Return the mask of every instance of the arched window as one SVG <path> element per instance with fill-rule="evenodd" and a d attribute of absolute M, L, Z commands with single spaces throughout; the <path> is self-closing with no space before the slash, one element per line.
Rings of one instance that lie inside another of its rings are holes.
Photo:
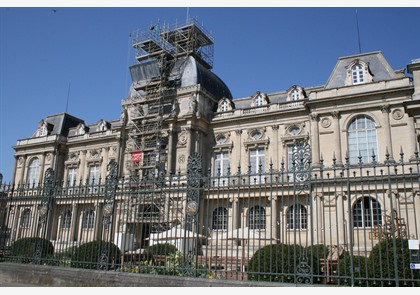
<path fill-rule="evenodd" d="M 94 226 L 94 213 L 93 209 L 91 209 L 86 211 L 83 220 L 82 227 L 86 229 L 92 229 Z"/>
<path fill-rule="evenodd" d="M 31 211 L 30 209 L 25 209 L 22 213 L 20 227 L 23 228 L 28 228 L 30 227 Z"/>
<path fill-rule="evenodd" d="M 294 89 L 291 94 L 291 98 L 294 102 L 295 101 L 300 99 L 300 93 L 298 89 Z"/>
<path fill-rule="evenodd" d="M 371 227 L 382 224 L 381 209 L 380 205 L 374 198 L 368 197 L 359 198 L 353 208 L 353 225 L 358 228 Z"/>
<path fill-rule="evenodd" d="M 38 183 L 39 179 L 39 173 L 40 163 L 39 158 L 33 158 L 30 163 L 28 169 L 27 179 L 27 183 L 30 185 L 35 185 Z"/>
<path fill-rule="evenodd" d="M 353 84 L 360 84 L 365 82 L 364 75 L 364 69 L 362 65 L 358 64 L 357 64 L 352 67 L 352 80 Z"/>
<path fill-rule="evenodd" d="M 287 211 L 287 223 L 288 229 L 295 229 L 300 230 L 307 229 L 307 225 L 308 217 L 307 210 L 303 205 L 299 204 L 295 204 L 295 205 L 290 206 Z"/>
<path fill-rule="evenodd" d="M 349 123 L 348 130 L 348 148 L 349 160 L 351 164 L 358 163 L 359 159 L 358 158 L 360 153 L 363 163 L 370 163 L 372 160 L 371 154 L 377 155 L 377 138 L 376 125 L 374 121 L 368 116 L 361 115 L 356 117 Z"/>
<path fill-rule="evenodd" d="M 227 229 L 228 215 L 228 211 L 226 208 L 222 207 L 218 207 L 213 211 L 212 228 L 214 230 L 225 230 Z"/>
<path fill-rule="evenodd" d="M 70 228 L 71 224 L 72 214 L 71 210 L 67 210 L 63 213 L 62 220 L 62 228 Z"/>
<path fill-rule="evenodd" d="M 251 208 L 250 207 L 248 218 L 248 224 L 250 229 L 265 229 L 266 225 L 266 213 L 264 208 L 258 205 Z"/>

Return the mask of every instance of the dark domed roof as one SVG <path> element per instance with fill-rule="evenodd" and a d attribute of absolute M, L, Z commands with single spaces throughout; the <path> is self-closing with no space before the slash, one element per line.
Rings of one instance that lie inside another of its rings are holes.
<path fill-rule="evenodd" d="M 198 84 L 209 92 L 213 94 L 216 99 L 219 100 L 224 97 L 232 99 L 232 95 L 229 89 L 226 85 L 218 76 L 195 60 L 194 58 L 190 56 L 176 63 L 172 71 L 172 75 L 177 72 L 182 74 L 180 75 L 181 81 L 181 87 L 192 86 Z"/>
<path fill-rule="evenodd" d="M 216 75 L 212 71 L 208 69 L 191 56 L 177 60 L 174 64 L 170 72 L 169 80 L 177 87 L 184 87 L 193 86 L 199 84 L 204 89 L 213 95 L 215 100 L 219 100 L 224 97 L 232 99 L 232 95 L 229 89 L 223 81 Z M 130 67 L 132 79 L 138 86 L 145 85 L 153 79 L 158 79 L 160 74 L 158 61 L 154 60 L 135 65 Z M 135 91 L 132 84 L 130 91 L 130 97 L 134 97 L 140 95 L 144 95 L 143 90 Z"/>

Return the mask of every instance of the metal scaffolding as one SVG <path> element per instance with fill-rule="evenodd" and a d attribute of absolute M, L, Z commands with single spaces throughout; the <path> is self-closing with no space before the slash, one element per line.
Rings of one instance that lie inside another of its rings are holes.
<path fill-rule="evenodd" d="M 187 20 L 185 24 L 165 25 L 155 24 L 144 30 L 136 30 L 131 35 L 133 47 L 136 51 L 136 59 L 138 63 L 130 67 L 134 89 L 142 95 L 130 99 L 132 110 L 131 119 L 128 123 L 129 129 L 128 133 L 133 146 L 131 150 L 132 156 L 132 171 L 143 178 L 155 177 L 160 173 L 164 173 L 167 150 L 167 141 L 163 133 L 166 127 L 164 122 L 171 110 L 176 98 L 171 94 L 180 85 L 175 82 L 180 67 L 175 67 L 176 62 L 185 58 L 191 56 L 208 69 L 213 67 L 213 38 L 195 18 Z"/>

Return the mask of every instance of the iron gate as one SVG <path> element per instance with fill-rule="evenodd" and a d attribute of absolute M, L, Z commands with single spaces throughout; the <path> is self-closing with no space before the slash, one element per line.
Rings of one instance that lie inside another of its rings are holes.
<path fill-rule="evenodd" d="M 160 175 L 154 179 L 122 178 L 117 176 L 118 164 L 112 160 L 108 165 L 107 179 L 80 183 L 60 183 L 54 180 L 54 170 L 46 171 L 43 185 L 2 185 L 0 192 L 0 241 L 1 259 L 5 261 L 130 272 L 240 280 L 270 281 L 303 284 L 328 284 L 358 286 L 420 286 L 420 280 L 417 244 L 419 240 L 419 158 L 405 161 L 402 151 L 400 161 L 379 163 L 373 158 L 369 165 L 362 163 L 350 164 L 348 158 L 343 165 L 335 163 L 330 167 L 312 167 L 309 146 L 304 143 L 295 144 L 293 155 L 293 168 L 288 170 L 282 165 L 277 171 L 270 165 L 268 171 L 253 173 L 251 167 L 220 173 L 202 170 L 201 156 L 195 153 L 188 158 L 188 174 Z"/>

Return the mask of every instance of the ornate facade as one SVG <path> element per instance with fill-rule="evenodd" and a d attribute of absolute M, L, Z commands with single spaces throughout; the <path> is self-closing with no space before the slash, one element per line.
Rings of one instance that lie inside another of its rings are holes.
<path fill-rule="evenodd" d="M 151 103 L 150 95 L 141 84 L 142 80 L 132 73 L 133 83 L 126 98 L 122 100 L 121 118 L 99 121 L 92 124 L 66 113 L 51 115 L 41 120 L 31 137 L 17 140 L 13 184 L 33 189 L 34 196 L 38 185 L 43 184 L 45 172 L 50 168 L 55 172 L 55 180 L 61 183 L 63 188 L 85 188 L 87 191 L 66 191 L 66 198 L 60 199 L 61 212 L 54 217 L 52 240 L 80 242 L 89 238 L 86 228 L 96 228 L 99 236 L 100 221 L 92 216 L 101 216 L 104 205 L 96 207 L 77 200 L 86 194 L 102 196 L 103 192 L 95 190 L 95 184 L 105 183 L 108 165 L 112 160 L 118 163 L 117 175 L 122 178 L 154 181 L 161 177 L 167 179 L 172 175 L 187 175 L 189 155 L 201 154 L 201 171 L 214 177 L 212 187 L 200 205 L 200 233 L 210 234 L 214 239 L 207 246 L 220 244 L 226 231 L 247 228 L 264 230 L 265 234 L 276 240 L 289 241 L 296 238 L 296 228 L 304 244 L 309 242 L 304 230 L 312 225 L 311 243 L 348 244 L 346 233 L 348 226 L 343 216 L 351 216 L 364 227 L 384 224 L 394 208 L 388 205 L 393 200 L 400 217 L 410 226 L 405 234 L 416 239 L 420 228 L 418 182 L 412 185 L 409 192 L 401 190 L 396 182 L 392 186 L 363 191 L 354 186 L 349 200 L 342 189 L 343 183 L 337 184 L 328 192 L 312 191 L 310 195 L 296 193 L 296 186 L 290 186 L 275 194 L 266 187 L 271 180 L 260 175 L 266 174 L 298 179 L 296 151 L 307 145 L 311 170 L 320 173 L 324 167 L 334 167 L 334 172 L 343 169 L 371 169 L 377 163 L 400 163 L 401 157 L 408 163 L 414 163 L 417 157 L 420 128 L 420 60 L 414 60 L 408 64 L 407 69 L 393 70 L 380 51 L 339 58 L 329 78 L 324 85 L 313 87 L 293 85 L 287 89 L 272 93 L 257 91 L 244 98 L 233 98 L 228 88 L 211 70 L 208 65 L 192 55 L 178 58 L 169 75 L 172 85 L 157 106 Z M 149 206 L 154 202 L 136 203 L 136 212 L 128 213 L 114 223 L 114 233 L 131 232 L 129 242 L 137 245 L 126 248 L 132 250 L 147 246 L 147 240 L 155 230 L 151 224 L 136 231 L 130 216 L 154 214 L 158 217 L 154 222 L 164 224 L 182 221 L 187 209 L 188 194 L 183 192 L 175 196 L 167 193 L 157 207 Z M 7 220 L 12 232 L 12 240 L 26 235 L 24 223 L 29 221 L 29 212 L 37 214 L 37 207 L 29 201 L 10 204 Z M 148 149 L 146 136 L 149 117 L 159 121 L 158 145 Z M 248 176 L 247 184 L 257 185 L 251 191 L 235 194 L 233 180 L 239 171 Z M 371 243 L 364 242 L 365 248 L 371 248 L 378 240 L 379 231 L 372 231 Z M 334 231 L 326 236 L 315 232 L 342 226 L 343 230 Z M 185 179 L 181 177 L 175 185 L 180 187 Z M 321 221 L 310 222 L 316 215 Z M 116 233 L 114 241 L 121 243 Z M 125 205 L 122 199 L 119 209 Z"/>

